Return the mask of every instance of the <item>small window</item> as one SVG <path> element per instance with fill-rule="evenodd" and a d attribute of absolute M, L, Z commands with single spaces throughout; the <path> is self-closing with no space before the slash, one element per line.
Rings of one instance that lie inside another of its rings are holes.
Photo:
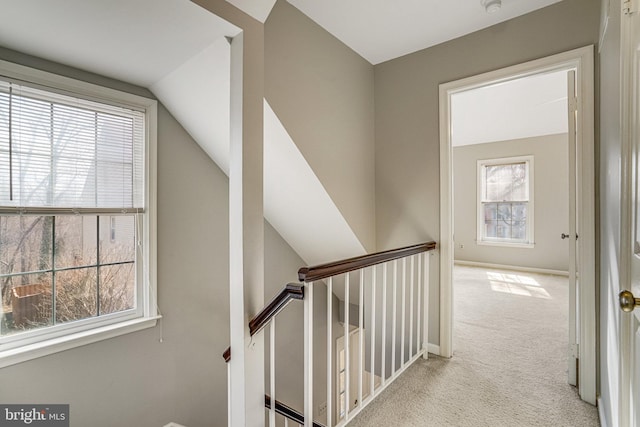
<path fill-rule="evenodd" d="M 155 181 L 154 171 L 155 144 L 151 139 L 154 134 L 156 107 L 155 101 L 0 61 L 0 367 L 64 349 L 135 330 L 155 324 L 154 260 L 150 256 L 156 238 L 151 234 L 154 208 L 148 187 Z"/>
<path fill-rule="evenodd" d="M 533 246 L 533 157 L 528 155 L 523 157 L 486 160 L 478 161 L 478 244 L 492 244 L 521 245 L 529 247 Z"/>

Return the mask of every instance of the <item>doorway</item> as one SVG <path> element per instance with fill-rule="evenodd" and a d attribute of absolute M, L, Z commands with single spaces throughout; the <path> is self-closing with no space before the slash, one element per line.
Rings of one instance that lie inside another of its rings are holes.
<path fill-rule="evenodd" d="M 568 139 L 575 142 L 575 149 L 569 152 L 569 175 L 576 178 L 568 181 L 575 194 L 573 207 L 569 202 L 575 221 L 569 221 L 569 247 L 573 248 L 569 256 L 568 269 L 574 284 L 580 277 L 580 292 L 569 296 L 576 305 L 573 328 L 575 334 L 570 337 L 570 350 L 579 362 L 579 369 L 574 369 L 573 376 L 578 385 L 581 398 L 595 405 L 595 352 L 595 229 L 593 127 L 593 46 L 580 49 L 449 83 L 440 86 L 441 172 L 441 266 L 440 319 L 440 354 L 450 358 L 453 354 L 453 301 L 452 278 L 455 245 L 453 237 L 454 214 L 453 193 L 453 151 L 452 98 L 476 89 L 504 85 L 526 77 L 546 76 L 561 72 L 565 75 L 572 75 L 571 70 L 575 70 L 575 86 L 569 81 L 567 87 L 576 89 L 568 95 L 569 105 L 573 107 L 575 132 L 569 131 Z M 510 244 L 530 248 L 535 246 L 534 232 L 530 228 L 535 223 L 522 221 L 523 215 L 532 219 L 533 209 L 526 204 L 535 202 L 527 200 L 528 191 L 521 191 L 514 200 L 493 200 L 478 186 L 477 210 L 477 228 L 476 243 L 499 244 L 511 239 Z M 481 174 L 493 173 L 502 167 L 502 172 L 514 174 L 522 178 L 533 169 L 534 160 L 526 156 L 497 157 L 477 163 L 478 183 L 487 178 Z M 514 227 L 497 229 L 485 215 L 489 215 L 492 210 L 501 209 Z"/>

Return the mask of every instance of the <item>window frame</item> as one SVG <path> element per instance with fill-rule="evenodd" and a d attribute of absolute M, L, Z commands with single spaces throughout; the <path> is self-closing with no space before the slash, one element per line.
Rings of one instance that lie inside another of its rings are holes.
<path fill-rule="evenodd" d="M 157 140 L 157 101 L 153 99 L 5 61 L 0 59 L 0 79 L 12 81 L 55 93 L 69 95 L 101 103 L 133 109 L 144 112 L 145 117 L 144 160 L 144 201 L 145 213 L 136 215 L 140 233 L 135 237 L 142 243 L 142 250 L 136 249 L 135 265 L 136 271 L 136 307 L 132 309 L 30 331 L 0 338 L 0 368 L 77 347 L 155 326 L 159 318 L 157 304 Z M 101 215 L 99 208 L 86 213 Z M 131 214 L 137 213 L 132 209 Z"/>
<path fill-rule="evenodd" d="M 477 211 L 476 244 L 480 245 L 495 246 L 501 246 L 515 248 L 535 248 L 534 233 L 534 155 L 526 155 L 524 156 L 506 157 L 502 158 L 482 159 L 477 161 Z M 525 239 L 497 238 L 486 237 L 484 230 L 484 203 L 488 203 L 485 199 L 485 187 L 486 167 L 490 166 L 514 164 L 515 163 L 525 163 L 527 171 L 526 175 L 528 190 L 527 210 L 526 227 L 525 226 L 526 234 Z"/>

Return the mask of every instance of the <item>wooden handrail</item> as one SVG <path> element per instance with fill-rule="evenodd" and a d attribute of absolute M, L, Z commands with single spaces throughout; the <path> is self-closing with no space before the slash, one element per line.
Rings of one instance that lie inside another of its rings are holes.
<path fill-rule="evenodd" d="M 303 300 L 304 298 L 304 286 L 300 284 L 290 283 L 285 286 L 281 292 L 277 295 L 256 315 L 250 320 L 249 325 L 250 335 L 253 336 L 258 332 L 289 303 L 292 299 Z"/>
<path fill-rule="evenodd" d="M 304 415 L 300 413 L 294 409 L 282 403 L 275 399 L 275 412 L 301 425 L 304 425 Z M 265 395 L 265 407 L 271 410 L 271 399 L 269 395 Z M 313 422 L 313 427 L 324 427 L 323 425 L 315 422 Z"/>
<path fill-rule="evenodd" d="M 389 261 L 432 250 L 436 248 L 436 241 L 432 241 L 424 243 L 375 253 L 319 265 L 310 267 L 299 268 L 298 277 L 301 282 L 310 282 L 360 269 Z"/>
<path fill-rule="evenodd" d="M 254 335 L 267 325 L 270 320 L 274 317 L 293 300 L 304 300 L 304 286 L 296 283 L 290 283 L 285 286 L 280 293 L 275 296 L 264 308 L 249 321 L 249 326 L 250 336 Z M 231 358 L 231 351 L 230 347 L 223 353 L 224 362 L 229 362 Z"/>

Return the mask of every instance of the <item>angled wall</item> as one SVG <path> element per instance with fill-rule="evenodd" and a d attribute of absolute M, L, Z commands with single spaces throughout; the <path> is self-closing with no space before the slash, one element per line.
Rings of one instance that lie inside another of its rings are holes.
<path fill-rule="evenodd" d="M 265 24 L 265 98 L 367 252 L 375 251 L 375 211 L 373 66 L 284 0 L 278 0 Z"/>

